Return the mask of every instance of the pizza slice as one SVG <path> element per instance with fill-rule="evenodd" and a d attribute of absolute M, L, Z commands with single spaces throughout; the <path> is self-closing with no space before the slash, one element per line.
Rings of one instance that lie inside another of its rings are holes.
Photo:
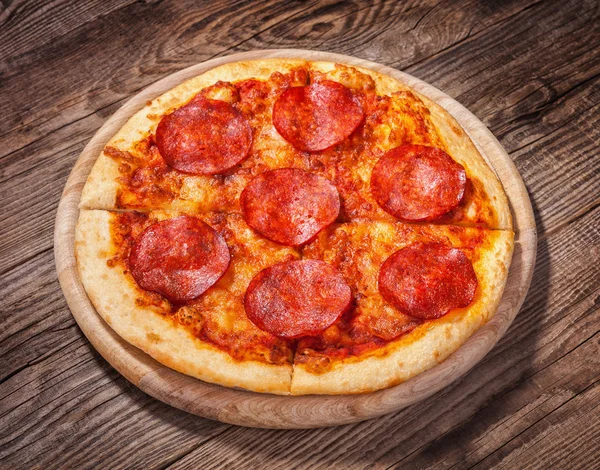
<path fill-rule="evenodd" d="M 246 184 L 255 176 L 266 170 L 289 167 L 308 168 L 313 164 L 307 155 L 297 150 L 278 134 L 273 125 L 271 116 L 274 101 L 285 89 L 305 85 L 308 80 L 306 62 L 301 60 L 265 60 L 224 65 L 211 70 L 178 86 L 149 103 L 132 117 L 108 142 L 93 167 L 82 194 L 80 207 L 90 209 L 128 209 L 144 211 L 161 209 L 201 212 L 240 212 L 239 196 Z"/>
<path fill-rule="evenodd" d="M 183 211 L 241 213 L 240 195 L 247 185 L 265 171 L 284 168 L 297 168 L 325 177 L 338 187 L 341 200 L 340 223 L 360 219 L 419 221 L 511 230 L 512 224 L 507 201 L 500 184 L 466 134 L 445 110 L 400 82 L 373 71 L 326 62 L 274 59 L 222 65 L 186 82 L 154 100 L 133 116 L 107 144 L 92 170 L 82 195 L 81 207 L 89 209 L 178 210 Z"/>
<path fill-rule="evenodd" d="M 338 154 L 329 158 L 336 161 L 335 183 L 340 191 L 347 220 L 361 219 L 419 221 L 470 226 L 481 226 L 494 229 L 512 229 L 512 221 L 507 199 L 500 183 L 466 133 L 451 115 L 437 104 L 399 81 L 375 71 L 326 62 L 312 62 L 311 67 L 311 81 L 335 80 L 349 88 L 361 99 L 365 112 L 364 123 L 346 142 L 329 151 Z M 392 198 L 400 199 L 407 210 L 399 211 Z M 379 178 L 373 178 L 374 169 L 379 169 Z M 419 211 L 424 205 L 430 212 Z"/>
<path fill-rule="evenodd" d="M 296 348 L 291 393 L 296 394 L 313 394 L 364 393 L 395 385 L 428 369 L 444 360 L 495 313 L 501 297 L 512 254 L 513 232 L 488 229 L 427 224 L 419 225 L 380 221 L 356 221 L 351 223 L 334 225 L 325 230 L 302 251 L 303 259 L 321 260 L 336 268 L 348 283 L 353 293 L 354 303 L 338 320 L 320 334 L 299 338 Z"/>
<path fill-rule="evenodd" d="M 99 210 L 82 210 L 78 224 L 75 247 L 76 259 L 82 282 L 95 309 L 120 336 L 170 368 L 209 382 L 261 392 L 289 394 L 292 369 L 293 342 L 259 329 L 246 316 L 243 301 L 247 286 L 257 273 L 274 264 L 299 259 L 298 249 L 278 245 L 255 234 L 239 215 L 207 214 L 189 216 L 166 212 L 139 213 L 133 212 L 118 213 Z"/>

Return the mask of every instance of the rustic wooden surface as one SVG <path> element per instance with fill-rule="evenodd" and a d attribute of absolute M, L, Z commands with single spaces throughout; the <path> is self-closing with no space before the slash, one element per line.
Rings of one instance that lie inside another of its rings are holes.
<path fill-rule="evenodd" d="M 0 231 L 0 467 L 5 468 L 246 468 L 369 467 L 382 468 L 597 468 L 600 461 L 600 345 L 600 6 L 597 1 L 552 1 L 340 2 L 162 2 L 41 0 L 0 3 L 0 168 L 2 212 Z M 401 412 L 354 425 L 303 431 L 252 430 L 202 419 L 162 404 L 128 383 L 96 353 L 75 324 L 57 282 L 52 253 L 52 234 L 56 207 L 68 173 L 86 143 L 108 117 L 140 89 L 173 72 L 216 56 L 254 49 L 284 47 L 318 49 L 358 56 L 401 69 L 447 92 L 477 115 L 498 137 L 521 172 L 533 202 L 539 236 L 536 272 L 523 309 L 496 348 L 467 376 L 428 399 Z"/>

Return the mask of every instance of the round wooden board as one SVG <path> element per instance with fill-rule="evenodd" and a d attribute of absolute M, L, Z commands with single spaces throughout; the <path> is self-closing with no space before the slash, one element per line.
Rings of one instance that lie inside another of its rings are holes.
<path fill-rule="evenodd" d="M 150 395 L 177 408 L 208 418 L 244 426 L 271 428 L 308 428 L 352 423 L 396 411 L 426 398 L 443 388 L 467 372 L 488 353 L 505 332 L 521 307 L 531 281 L 536 254 L 536 231 L 532 208 L 523 182 L 511 159 L 485 125 L 460 104 L 439 90 L 409 75 L 379 64 L 353 57 L 317 51 L 282 49 L 248 52 L 215 59 L 193 66 L 162 79 L 132 98 L 107 121 L 86 146 L 70 174 L 59 205 L 55 228 L 55 257 L 59 280 L 71 311 L 81 329 L 99 353 L 128 380 Z M 107 141 L 136 112 L 151 100 L 186 80 L 224 63 L 273 57 L 331 61 L 369 68 L 397 78 L 444 107 L 462 125 L 502 182 L 510 203 L 515 227 L 515 250 L 504 294 L 496 315 L 459 349 L 441 364 L 395 387 L 363 395 L 328 396 L 320 395 L 298 396 L 280 396 L 256 393 L 206 383 L 168 368 L 123 340 L 102 320 L 91 304 L 79 279 L 74 254 L 75 227 L 79 214 L 78 206 L 82 189 L 93 164 Z"/>

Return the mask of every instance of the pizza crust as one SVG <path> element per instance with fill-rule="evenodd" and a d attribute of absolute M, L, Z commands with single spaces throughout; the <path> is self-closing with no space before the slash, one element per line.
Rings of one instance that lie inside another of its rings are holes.
<path fill-rule="evenodd" d="M 510 231 L 488 231 L 485 247 L 477 250 L 479 257 L 473 265 L 479 281 L 478 293 L 473 303 L 468 307 L 454 310 L 439 319 L 426 322 L 384 347 L 362 356 L 332 362 L 330 369 L 323 373 L 314 373 L 304 364 L 295 363 L 292 378 L 291 393 L 295 395 L 310 394 L 334 394 L 365 393 L 396 385 L 409 379 L 442 362 L 455 351 L 481 326 L 493 316 L 501 299 L 512 257 L 514 233 Z"/>
<path fill-rule="evenodd" d="M 445 144 L 447 151 L 453 158 L 467 169 L 468 174 L 477 178 L 483 185 L 497 216 L 497 224 L 494 229 L 512 230 L 513 226 L 508 200 L 500 182 L 490 168 L 483 159 L 473 143 L 464 130 L 448 112 L 440 106 L 426 97 L 419 95 L 431 112 L 431 118 L 438 130 L 440 136 Z M 473 214 L 467 211 L 467 216 Z"/>
<path fill-rule="evenodd" d="M 193 337 L 187 330 L 159 313 L 164 306 L 155 307 L 137 305 L 135 301 L 139 294 L 139 288 L 124 275 L 122 269 L 107 266 L 107 261 L 113 258 L 117 251 L 111 238 L 110 223 L 111 213 L 99 210 L 81 210 L 76 230 L 75 253 L 78 267 L 82 282 L 95 309 L 114 331 L 126 341 L 139 348 L 164 365 L 185 374 L 190 375 L 205 381 L 231 387 L 238 387 L 253 391 L 285 395 L 290 393 L 292 366 L 267 364 L 254 361 L 236 361 L 226 353 Z"/>

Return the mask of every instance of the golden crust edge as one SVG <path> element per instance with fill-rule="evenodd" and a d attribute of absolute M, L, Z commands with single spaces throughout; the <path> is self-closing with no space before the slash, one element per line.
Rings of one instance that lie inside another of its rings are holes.
<path fill-rule="evenodd" d="M 498 218 L 496 229 L 513 230 L 513 223 L 509 203 L 502 184 L 479 152 L 470 138 L 457 121 L 442 107 L 425 96 L 419 95 L 430 111 L 435 126 L 440 130 L 439 134 L 450 153 L 453 157 L 479 179 L 482 183 Z"/>
<path fill-rule="evenodd" d="M 140 349 L 162 364 L 181 373 L 195 377 L 204 381 L 233 388 L 243 388 L 250 391 L 286 395 L 290 393 L 292 365 L 270 365 L 252 361 L 238 362 L 222 351 L 191 336 L 184 328 L 169 321 L 148 307 L 135 305 L 136 293 L 134 287 L 124 280 L 117 268 L 109 268 L 106 263 L 115 252 L 110 233 L 110 222 L 111 212 L 100 210 L 82 210 L 76 227 L 75 252 L 80 277 L 89 298 L 98 313 L 115 332 L 127 342 Z"/>
<path fill-rule="evenodd" d="M 293 368 L 291 390 L 292 395 L 322 394 L 333 395 L 368 393 L 394 386 L 406 381 L 441 363 L 462 346 L 476 330 L 485 324 L 495 313 L 501 300 L 508 276 L 514 247 L 514 235 L 513 231 L 489 230 L 489 235 L 495 237 L 493 249 L 483 250 L 481 259 L 475 263 L 476 272 L 481 273 L 487 287 L 478 300 L 458 315 L 451 313 L 435 321 L 426 323 L 375 353 L 361 358 L 351 358 L 333 363 L 330 371 L 320 374 L 311 373 L 301 364 L 294 364 Z"/>

